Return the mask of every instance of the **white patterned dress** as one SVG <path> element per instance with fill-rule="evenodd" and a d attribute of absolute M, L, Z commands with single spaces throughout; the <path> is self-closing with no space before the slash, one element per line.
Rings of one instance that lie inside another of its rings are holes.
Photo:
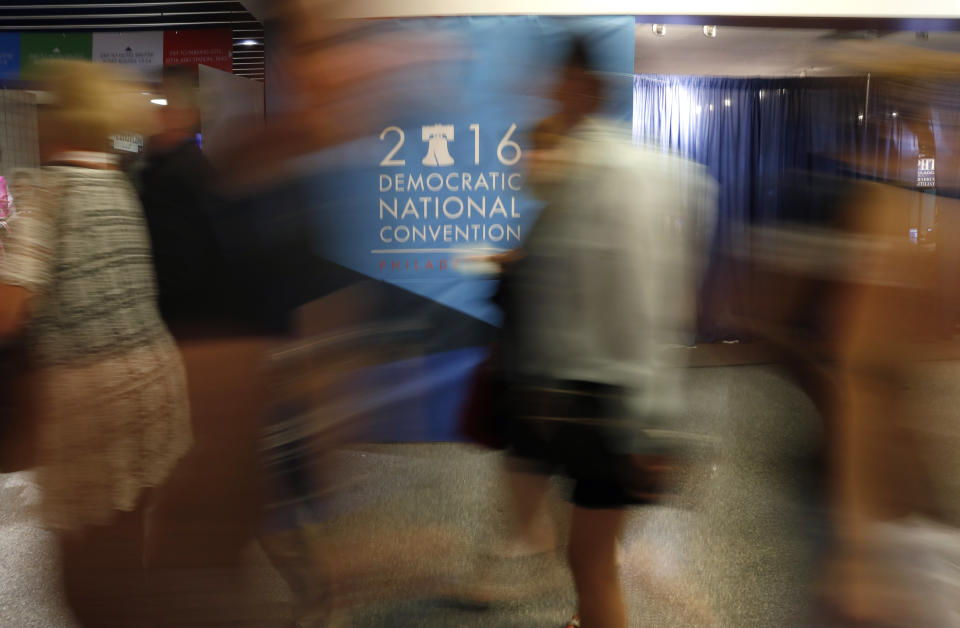
<path fill-rule="evenodd" d="M 41 169 L 32 190 L 26 190 L 0 266 L 0 282 L 25 287 L 32 293 L 29 328 L 38 402 L 37 480 L 43 492 L 42 510 L 45 524 L 50 528 L 69 529 L 110 523 L 115 512 L 135 509 L 144 489 L 161 483 L 192 442 L 185 374 L 180 355 L 158 312 L 149 238 L 136 194 L 121 171 L 70 166 L 48 166 Z"/>

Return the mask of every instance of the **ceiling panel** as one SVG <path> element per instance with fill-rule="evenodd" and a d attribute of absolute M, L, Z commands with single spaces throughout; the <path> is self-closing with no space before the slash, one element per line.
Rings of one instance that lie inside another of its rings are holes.
<path fill-rule="evenodd" d="M 113 2 L 46 0 L 34 0 L 14 3 L 0 2 L 0 31 L 59 31 L 158 30 L 229 27 L 233 29 L 234 74 L 262 81 L 264 68 L 264 32 L 262 23 L 248 11 L 242 2 L 231 0 L 209 0 L 156 2 L 136 0 L 122 0 Z"/>
<path fill-rule="evenodd" d="M 718 27 L 715 38 L 705 37 L 702 26 L 666 24 L 662 37 L 655 34 L 651 23 L 638 23 L 636 27 L 635 73 L 660 74 L 770 77 L 791 76 L 823 76 L 848 74 L 848 70 L 828 60 L 830 48 L 852 40 L 877 40 L 892 44 L 902 44 L 921 49 L 960 52 L 960 32 L 936 31 L 932 32 L 847 30 L 804 28 Z"/>

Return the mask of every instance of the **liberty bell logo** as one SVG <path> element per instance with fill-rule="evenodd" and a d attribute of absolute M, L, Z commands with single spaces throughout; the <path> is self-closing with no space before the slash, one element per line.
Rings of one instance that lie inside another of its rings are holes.
<path fill-rule="evenodd" d="M 454 164 L 454 158 L 449 154 L 448 145 L 448 141 L 454 141 L 454 125 L 433 124 L 435 125 L 424 125 L 422 128 L 422 141 L 428 142 L 428 150 L 426 155 L 422 160 L 422 164 L 428 166 L 449 166 Z"/>

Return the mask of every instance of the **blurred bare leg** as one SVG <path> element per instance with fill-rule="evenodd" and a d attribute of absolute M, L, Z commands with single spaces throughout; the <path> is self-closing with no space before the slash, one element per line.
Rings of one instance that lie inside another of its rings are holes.
<path fill-rule="evenodd" d="M 116 518 L 109 525 L 89 527 L 81 531 L 63 532 L 60 537 L 60 546 L 64 592 L 67 603 L 79 625 L 85 628 L 148 628 L 149 615 L 143 613 L 144 571 L 142 562 L 144 519 L 144 509 L 141 507 L 134 511 L 117 513 Z"/>
<path fill-rule="evenodd" d="M 574 507 L 571 528 L 571 535 L 568 554 L 578 598 L 578 610 L 583 628 L 627 628 L 626 606 L 620 581 L 617 559 L 618 543 L 626 517 L 626 510 L 594 509 Z"/>
<path fill-rule="evenodd" d="M 508 489 L 513 508 L 513 525 L 511 531 L 511 537 L 496 553 L 503 557 L 518 557 L 553 551 L 557 546 L 557 535 L 556 526 L 550 515 L 548 504 L 550 476 L 516 471 L 507 471 Z"/>
<path fill-rule="evenodd" d="M 244 604 L 252 603 L 247 591 L 247 566 L 243 564 L 244 552 L 257 535 L 263 495 L 263 480 L 258 465 L 258 441 L 266 406 L 266 389 L 261 369 L 269 340 L 258 337 L 229 337 L 180 343 L 187 374 L 194 433 L 194 445 L 157 492 L 155 507 L 149 512 L 147 558 L 155 623 L 160 626 L 183 628 L 199 621 L 237 621 L 250 611 Z"/>
<path fill-rule="evenodd" d="M 151 564 L 185 568 L 237 565 L 244 549 L 254 538 L 259 520 L 263 488 L 258 466 L 258 441 L 266 406 L 266 391 L 261 371 L 268 342 L 266 338 L 241 337 L 188 342 L 179 344 L 187 371 L 195 444 L 157 493 L 157 504 L 151 511 L 149 557 Z"/>

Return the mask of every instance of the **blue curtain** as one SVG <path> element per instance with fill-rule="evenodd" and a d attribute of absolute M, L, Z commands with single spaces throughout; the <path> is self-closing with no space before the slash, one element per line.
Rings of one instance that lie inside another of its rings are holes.
<path fill-rule="evenodd" d="M 633 133 L 635 141 L 652 144 L 705 165 L 719 184 L 718 219 L 710 266 L 702 292 L 698 337 L 701 342 L 742 337 L 738 330 L 724 322 L 723 312 L 737 295 L 749 290 L 748 277 L 720 255 L 734 246 L 746 247 L 745 231 L 751 224 L 783 221 L 820 222 L 827 217 L 817 215 L 817 206 L 792 203 L 784 179 L 792 173 L 842 174 L 908 181 L 916 172 L 900 172 L 903 151 L 916 151 L 916 138 L 894 114 L 890 89 L 875 84 L 868 97 L 867 78 L 795 79 L 749 79 L 716 77 L 639 75 L 635 77 Z M 870 164 L 853 173 L 847 163 Z"/>

